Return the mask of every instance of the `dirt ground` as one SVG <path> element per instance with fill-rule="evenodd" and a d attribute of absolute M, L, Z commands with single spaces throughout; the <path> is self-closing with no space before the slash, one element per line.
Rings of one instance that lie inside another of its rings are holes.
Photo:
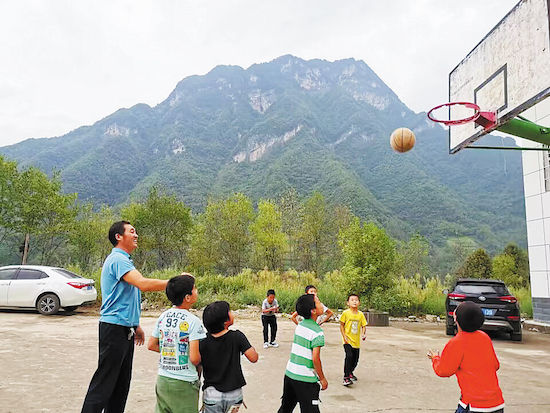
<path fill-rule="evenodd" d="M 333 413 L 374 412 L 454 412 L 460 393 L 455 378 L 444 379 L 436 377 L 426 356 L 427 349 L 442 349 L 448 339 L 443 323 L 403 322 L 391 322 L 390 327 L 370 327 L 367 331 L 367 339 L 362 346 L 359 365 L 356 371 L 359 380 L 350 389 L 342 386 L 343 355 L 338 324 L 331 322 L 324 325 L 327 344 L 321 353 L 324 370 L 329 382 L 329 388 L 321 394 L 321 411 Z M 84 311 L 47 317 L 32 311 L 14 310 L 0 310 L 0 413 L 40 412 L 79 413 L 88 384 L 97 364 L 97 346 L 98 318 Z M 506 411 L 518 413 L 550 412 L 550 335 L 524 331 L 524 341 L 519 343 L 497 336 L 493 337 L 494 346 L 501 363 L 499 378 L 506 402 Z M 244 314 L 237 314 L 235 327 L 244 332 L 260 354 L 260 360 L 254 365 L 244 358 L 242 362 L 247 384 L 244 390 L 247 413 L 276 412 L 279 406 L 284 372 L 293 337 L 294 325 L 288 319 L 278 318 L 280 348 L 262 349 L 261 320 Z M 147 350 L 144 345 L 136 350 L 132 384 L 126 412 L 154 412 L 157 354 Z M 156 317 L 144 316 L 142 323 L 148 338 Z"/>

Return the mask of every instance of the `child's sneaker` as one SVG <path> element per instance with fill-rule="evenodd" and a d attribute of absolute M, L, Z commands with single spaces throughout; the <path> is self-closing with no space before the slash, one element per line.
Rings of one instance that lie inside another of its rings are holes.
<path fill-rule="evenodd" d="M 347 387 L 348 386 L 353 384 L 352 380 L 348 377 L 344 377 L 343 379 L 343 383 L 342 384 Z"/>
<path fill-rule="evenodd" d="M 278 343 L 277 343 L 273 341 L 274 342 L 269 343 L 269 346 L 272 347 L 276 348 L 279 347 Z"/>
<path fill-rule="evenodd" d="M 264 349 L 267 349 L 269 347 L 269 343 L 267 342 L 265 342 L 263 346 Z"/>
<path fill-rule="evenodd" d="M 352 373 L 349 377 L 352 381 L 356 381 L 358 380 L 356 376 Z"/>

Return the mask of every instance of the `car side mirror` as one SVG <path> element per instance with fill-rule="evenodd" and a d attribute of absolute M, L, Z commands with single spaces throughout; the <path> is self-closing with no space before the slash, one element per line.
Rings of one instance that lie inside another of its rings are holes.
<path fill-rule="evenodd" d="M 442 294 L 448 295 L 449 291 L 448 289 L 444 289 L 442 292 L 444 293 Z"/>

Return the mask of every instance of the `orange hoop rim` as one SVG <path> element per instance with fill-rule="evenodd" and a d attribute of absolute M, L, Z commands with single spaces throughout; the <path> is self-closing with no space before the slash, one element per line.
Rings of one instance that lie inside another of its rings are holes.
<path fill-rule="evenodd" d="M 449 102 L 437 106 L 433 108 L 429 111 L 427 115 L 430 120 L 434 122 L 442 123 L 448 126 L 456 125 L 460 125 L 476 121 L 480 116 L 481 112 L 480 108 L 477 104 L 469 102 Z M 469 117 L 460 119 L 452 120 L 444 120 L 435 118 L 432 114 L 434 111 L 443 107 L 450 107 L 456 105 L 462 105 L 475 111 L 473 115 Z"/>

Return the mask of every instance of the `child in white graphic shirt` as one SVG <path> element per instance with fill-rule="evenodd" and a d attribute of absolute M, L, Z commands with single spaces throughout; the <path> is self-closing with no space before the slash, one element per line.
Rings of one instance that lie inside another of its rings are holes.
<path fill-rule="evenodd" d="M 198 293 L 193 276 L 185 273 L 169 280 L 165 291 L 168 298 L 175 306 L 161 314 L 156 323 L 148 343 L 148 349 L 160 353 L 156 390 L 157 401 L 155 412 L 189 413 L 193 412 L 198 413 L 198 406 L 200 383 L 197 368 L 201 361 L 198 342 L 206 337 L 205 330 L 199 318 L 188 311 L 197 300 Z"/>

